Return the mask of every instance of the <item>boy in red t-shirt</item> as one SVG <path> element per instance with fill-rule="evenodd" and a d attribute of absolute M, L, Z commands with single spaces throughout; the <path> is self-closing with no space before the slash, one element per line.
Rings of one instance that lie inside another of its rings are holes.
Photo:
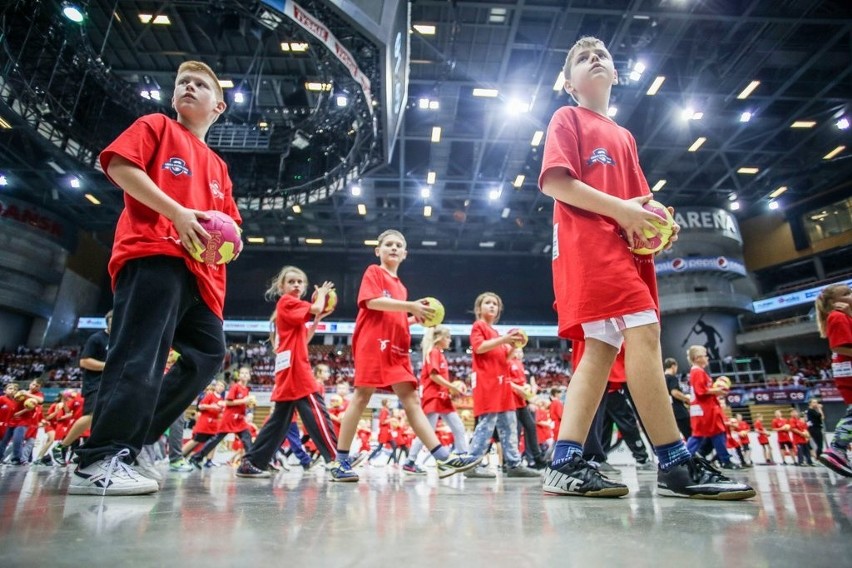
<path fill-rule="evenodd" d="M 795 463 L 793 455 L 793 447 L 791 435 L 791 426 L 787 419 L 783 418 L 781 410 L 776 410 L 771 425 L 772 430 L 777 433 L 777 439 L 782 458 L 782 465 L 788 465 L 786 457 L 790 457 L 791 463 Z"/>
<path fill-rule="evenodd" d="M 17 383 L 8 383 L 4 389 L 4 395 L 0 399 L 0 440 L 2 440 L 8 430 L 8 424 L 14 412 L 16 406 L 15 395 L 19 388 Z"/>
<path fill-rule="evenodd" d="M 30 384 L 28 390 L 18 390 L 14 393 L 13 406 L 9 415 L 6 432 L 0 441 L 0 462 L 5 454 L 6 447 L 9 441 L 13 443 L 11 465 L 24 465 L 23 451 L 28 432 L 33 426 L 37 429 L 39 424 L 44 397 L 41 391 L 42 379 L 34 379 Z"/>
<path fill-rule="evenodd" d="M 809 444 L 810 435 L 807 429 L 807 423 L 800 418 L 798 411 L 794 409 L 790 413 L 789 424 L 792 444 L 796 447 L 797 455 L 797 460 L 796 465 L 801 466 L 805 465 L 805 461 L 810 466 L 814 466 L 811 456 Z"/>
<path fill-rule="evenodd" d="M 631 134 L 607 116 L 611 89 L 618 79 L 611 54 L 599 39 L 585 37 L 570 49 L 564 66 L 565 88 L 580 106 L 558 108 L 549 124 L 539 184 L 543 193 L 554 199 L 553 278 L 560 337 L 586 341 L 585 353 L 568 386 L 565 414 L 554 450 L 552 466 L 545 473 L 544 492 L 563 495 L 618 496 L 627 494 L 628 486 L 608 480 L 582 458 L 584 442 L 607 383 L 609 371 L 621 347 L 625 344 L 628 385 L 643 424 L 656 450 L 660 464 L 657 487 L 659 493 L 672 496 L 736 499 L 755 496 L 754 490 L 720 475 L 702 459 L 690 457 L 671 412 L 659 412 L 670 403 L 662 366 L 657 289 L 653 256 L 634 254 L 630 248 L 646 244 L 657 231 L 651 222 L 656 217 L 642 207 L 652 196 L 639 164 L 636 144 Z"/>
<path fill-rule="evenodd" d="M 189 256 L 210 236 L 199 222 L 208 210 L 224 211 L 238 223 L 242 221 L 232 196 L 232 185 L 225 162 L 203 142 L 208 130 L 227 108 L 221 88 L 211 67 L 192 60 L 179 66 L 172 101 L 178 120 L 157 113 L 138 119 L 100 154 L 100 163 L 108 178 L 124 192 L 125 207 L 118 220 L 109 268 L 114 293 L 113 328 L 88 442 L 78 453 L 80 461 L 69 485 L 70 494 L 136 495 L 158 491 L 158 483 L 128 466 L 144 445 L 155 442 L 186 409 L 220 369 L 226 352 L 222 322 L 227 267 L 201 263 Z M 164 377 L 170 347 L 183 355 Z"/>
<path fill-rule="evenodd" d="M 421 408 L 416 388 L 417 380 L 413 373 L 409 353 L 411 341 L 409 326 L 416 321 L 422 321 L 434 315 L 435 310 L 422 301 L 408 301 L 406 289 L 397 275 L 399 266 L 407 256 L 405 237 L 397 230 L 386 230 L 379 237 L 375 252 L 380 264 L 368 267 L 362 279 L 358 296 L 358 310 L 352 342 L 355 368 L 355 393 L 342 420 L 335 467 L 330 470 L 334 481 L 354 482 L 360 478 L 352 469 L 349 452 L 360 417 L 376 388 L 391 388 L 399 399 L 416 434 L 436 458 L 441 478 L 475 467 L 480 459 L 450 454 L 440 443 Z"/>

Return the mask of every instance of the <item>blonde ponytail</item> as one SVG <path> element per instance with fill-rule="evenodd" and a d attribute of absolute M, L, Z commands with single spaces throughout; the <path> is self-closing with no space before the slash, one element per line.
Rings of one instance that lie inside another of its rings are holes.
<path fill-rule="evenodd" d="M 450 330 L 446 327 L 441 325 L 430 328 L 425 328 L 421 344 L 424 361 L 428 359 L 429 355 L 437 342 L 442 339 L 450 336 Z"/>
<path fill-rule="evenodd" d="M 817 325 L 821 338 L 826 338 L 826 327 L 828 315 L 834 309 L 834 302 L 837 297 L 849 293 L 849 287 L 844 284 L 834 284 L 823 289 L 815 301 L 815 306 Z"/>

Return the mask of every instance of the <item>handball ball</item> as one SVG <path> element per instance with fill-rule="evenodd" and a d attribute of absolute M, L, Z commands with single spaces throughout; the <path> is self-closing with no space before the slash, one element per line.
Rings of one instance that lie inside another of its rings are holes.
<path fill-rule="evenodd" d="M 513 341 L 514 348 L 523 348 L 527 345 L 528 341 L 528 337 L 527 333 L 523 330 L 518 328 L 514 328 L 508 331 L 508 335 L 520 334 L 522 337 L 522 339 Z"/>
<path fill-rule="evenodd" d="M 659 233 L 655 235 L 652 231 L 646 229 L 643 231 L 646 239 L 649 241 L 649 247 L 640 247 L 631 249 L 633 252 L 640 255 L 649 255 L 661 251 L 669 243 L 675 222 L 669 210 L 662 204 L 654 200 L 651 200 L 643 205 L 644 208 L 658 216 L 659 220 L 652 221 L 652 224 L 658 229 Z"/>
<path fill-rule="evenodd" d="M 235 221 L 228 215 L 219 211 L 212 210 L 204 212 L 210 217 L 206 220 L 198 219 L 199 224 L 211 235 L 209 240 L 201 239 L 203 247 L 190 254 L 195 260 L 208 265 L 218 265 L 225 264 L 237 258 L 243 247 L 241 236 L 241 230 Z"/>
<path fill-rule="evenodd" d="M 445 315 L 445 311 L 444 307 L 440 301 L 433 297 L 427 297 L 422 300 L 422 303 L 434 309 L 436 313 L 431 317 L 426 319 L 421 323 L 425 327 L 434 327 L 442 323 Z"/>
<path fill-rule="evenodd" d="M 336 307 L 338 300 L 337 294 L 334 290 L 330 290 L 326 297 L 325 304 L 322 313 L 331 313 Z M 317 291 L 315 290 L 311 297 L 311 303 L 315 302 L 317 297 Z"/>
<path fill-rule="evenodd" d="M 24 403 L 25 408 L 29 409 L 33 409 L 37 406 L 38 402 L 36 399 L 28 398 Z"/>
<path fill-rule="evenodd" d="M 729 390 L 732 384 L 730 379 L 726 376 L 719 376 L 713 384 L 714 388 L 721 388 Z"/>

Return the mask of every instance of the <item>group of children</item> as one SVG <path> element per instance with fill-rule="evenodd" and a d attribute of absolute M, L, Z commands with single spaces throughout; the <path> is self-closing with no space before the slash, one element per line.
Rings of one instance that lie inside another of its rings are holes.
<path fill-rule="evenodd" d="M 225 354 L 222 326 L 226 267 L 198 263 L 189 256 L 208 235 L 199 222 L 210 209 L 223 211 L 241 223 L 225 163 L 203 143 L 208 130 L 227 108 L 215 72 L 200 62 L 187 62 L 179 67 L 172 102 L 178 120 L 161 115 L 143 116 L 100 154 L 102 169 L 125 194 L 126 206 L 120 217 L 109 270 L 113 281 L 115 323 L 89 439 L 68 488 L 70 493 L 108 495 L 144 494 L 158 491 L 158 484 L 130 465 L 143 445 L 157 439 L 213 377 Z M 611 366 L 623 345 L 628 386 L 659 463 L 657 490 L 660 495 L 710 499 L 744 499 L 756 495 L 751 486 L 729 479 L 683 443 L 669 406 L 660 353 L 659 307 L 653 257 L 632 252 L 656 234 L 655 215 L 642 207 L 652 196 L 639 164 L 635 139 L 607 116 L 611 88 L 619 79 L 610 53 L 599 39 L 582 37 L 569 51 L 564 67 L 565 89 L 579 105 L 557 109 L 548 128 L 539 187 L 554 200 L 553 281 L 561 337 L 584 342 L 584 351 L 567 390 L 564 412 L 550 463 L 535 460 L 532 466 L 544 468 L 543 490 L 549 494 L 612 497 L 628 494 L 627 486 L 604 476 L 594 463 L 583 460 L 583 446 L 607 384 Z M 275 299 L 275 408 L 237 468 L 240 477 L 269 477 L 269 462 L 286 437 L 295 411 L 299 413 L 336 482 L 358 482 L 352 445 L 365 407 L 378 388 L 395 392 L 418 439 L 434 456 L 440 478 L 473 470 L 479 464 L 497 427 L 509 476 L 539 478 L 539 471 L 523 466 L 517 450 L 517 399 L 510 383 L 509 362 L 513 346 L 524 340 L 519 333 L 499 334 L 494 327 L 504 307 L 497 293 L 485 292 L 474 301 L 476 319 L 471 334 L 474 373 L 471 381 L 477 425 L 469 447 L 448 451 L 433 430 L 437 415 L 453 427 L 454 409 L 442 401 L 450 390 L 440 349 L 447 339 L 435 333 L 425 355 L 425 374 L 438 399 L 429 394 L 422 408 L 410 359 L 410 324 L 429 319 L 435 312 L 425 301 L 410 301 L 397 272 L 408 253 L 404 235 L 390 229 L 378 236 L 377 263 L 366 269 L 357 296 L 358 311 L 353 339 L 355 391 L 335 430 L 311 372 L 306 348 L 312 331 L 306 324 L 327 315 L 326 299 L 333 286 L 329 281 L 314 287 L 315 296 L 307 302 L 307 276 L 295 266 L 282 269 L 269 292 Z M 838 305 L 833 298 L 827 324 L 832 349 L 846 357 L 837 362 L 835 376 L 852 378 L 849 336 L 835 349 Z M 167 352 L 172 345 L 183 355 L 164 377 Z M 852 413 L 834 440 L 849 443 Z M 848 465 L 838 447 L 828 450 L 829 462 Z M 225 409 L 246 403 L 247 393 L 236 392 Z M 709 431 L 696 434 L 716 444 L 716 435 Z M 711 385 L 700 396 L 715 394 Z"/>

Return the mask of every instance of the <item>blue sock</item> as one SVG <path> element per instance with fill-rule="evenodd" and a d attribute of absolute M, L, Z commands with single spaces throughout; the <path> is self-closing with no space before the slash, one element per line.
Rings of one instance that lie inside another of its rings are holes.
<path fill-rule="evenodd" d="M 551 468 L 555 469 L 571 460 L 574 456 L 578 456 L 582 457 L 583 450 L 581 444 L 577 442 L 564 440 L 558 440 L 555 445 L 554 448 Z"/>
<path fill-rule="evenodd" d="M 350 458 L 348 450 L 344 451 L 339 449 L 337 449 L 337 458 L 338 462 L 350 461 L 349 460 Z"/>
<path fill-rule="evenodd" d="M 444 461 L 449 457 L 450 453 L 444 446 L 439 445 L 434 448 L 430 450 L 431 454 L 434 456 L 436 460 Z"/>
<path fill-rule="evenodd" d="M 655 452 L 659 461 L 659 466 L 663 471 L 667 471 L 672 467 L 685 462 L 691 457 L 683 441 L 679 440 L 670 444 L 655 447 Z"/>

